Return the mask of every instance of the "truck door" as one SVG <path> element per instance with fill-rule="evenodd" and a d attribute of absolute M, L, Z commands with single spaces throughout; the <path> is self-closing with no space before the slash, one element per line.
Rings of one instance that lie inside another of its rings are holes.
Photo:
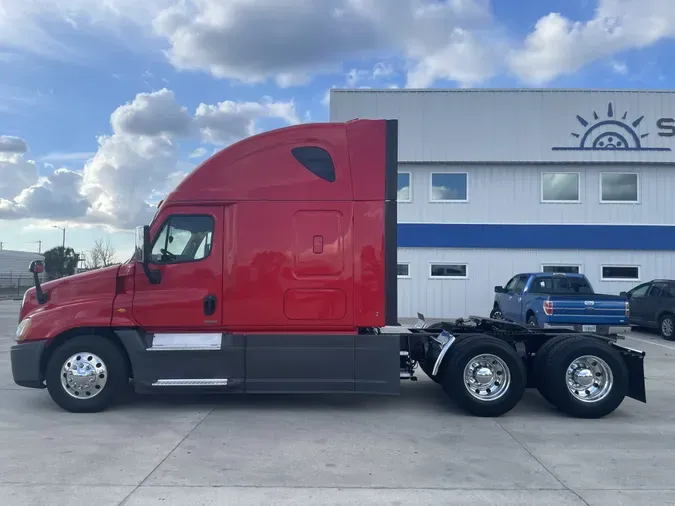
<path fill-rule="evenodd" d="M 506 286 L 507 292 L 503 300 L 502 312 L 505 319 L 516 322 L 520 322 L 522 318 L 521 316 L 522 300 L 523 291 L 529 277 L 528 275 L 519 275 L 518 277 L 511 280 Z"/>
<path fill-rule="evenodd" d="M 160 271 L 161 281 L 157 284 L 151 284 L 141 268 L 136 270 L 133 309 L 134 319 L 147 330 L 202 330 L 209 327 L 218 327 L 222 322 L 222 306 L 223 220 L 223 210 L 219 207 L 201 207 L 195 208 L 170 207 L 158 219 L 159 224 L 151 230 L 152 252 L 151 268 Z"/>
<path fill-rule="evenodd" d="M 663 282 L 654 282 L 647 294 L 644 316 L 647 324 L 656 326 L 663 311 L 668 309 L 671 302 L 669 289 L 667 283 Z"/>
<path fill-rule="evenodd" d="M 652 286 L 652 282 L 649 282 L 638 286 L 628 292 L 628 296 L 630 307 L 630 322 L 634 324 L 646 324 L 650 318 L 649 315 L 649 307 L 647 294 Z"/>

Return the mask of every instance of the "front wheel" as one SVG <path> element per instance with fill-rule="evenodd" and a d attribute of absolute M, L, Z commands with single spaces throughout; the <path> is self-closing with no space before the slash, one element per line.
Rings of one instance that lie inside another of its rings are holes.
<path fill-rule="evenodd" d="M 68 411 L 78 413 L 87 413 L 100 412 L 112 404 L 128 383 L 128 374 L 125 358 L 121 350 L 113 343 L 104 337 L 96 335 L 77 336 L 55 349 L 48 363 L 45 376 L 48 390 L 51 397 L 60 407 Z"/>
<path fill-rule="evenodd" d="M 503 315 L 501 309 L 498 307 L 494 307 L 490 314 L 490 318 L 493 319 L 503 320 Z"/>
<path fill-rule="evenodd" d="M 604 343 L 585 336 L 580 336 L 559 341 L 548 352 L 538 380 L 547 382 L 546 390 L 550 401 L 560 410 L 570 415 L 581 418 L 601 418 L 616 410 L 627 394 L 629 381 L 627 367 L 619 352 Z"/>
<path fill-rule="evenodd" d="M 522 360 L 511 346 L 497 338 L 482 335 L 459 340 L 451 352 L 447 366 L 443 368 L 443 376 L 441 383 L 447 395 L 463 409 L 476 416 L 496 417 L 505 414 L 514 408 L 522 398 L 526 385 L 526 370 Z"/>

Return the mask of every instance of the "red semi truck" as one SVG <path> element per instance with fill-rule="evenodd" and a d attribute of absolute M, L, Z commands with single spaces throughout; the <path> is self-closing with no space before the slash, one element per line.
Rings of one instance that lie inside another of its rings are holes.
<path fill-rule="evenodd" d="M 160 204 L 151 225 L 137 228 L 135 254 L 126 263 L 39 284 L 37 273 L 44 268 L 40 261 L 31 264 L 36 286 L 25 292 L 11 357 L 14 382 L 24 387 L 45 388 L 60 407 L 71 412 L 97 412 L 109 407 L 130 382 L 136 392 L 322 393 L 398 394 L 401 380 L 414 380 L 417 367 L 442 386 L 449 397 L 474 416 L 498 416 L 512 410 L 528 387 L 538 388 L 543 397 L 563 411 L 579 417 L 601 417 L 615 410 L 627 396 L 646 403 L 643 352 L 618 345 L 617 338 L 552 329 L 535 329 L 496 319 L 475 317 L 408 328 L 399 325 L 397 314 L 397 199 L 398 123 L 394 120 L 355 120 L 343 123 L 303 124 L 255 135 L 222 150 L 196 168 Z"/>

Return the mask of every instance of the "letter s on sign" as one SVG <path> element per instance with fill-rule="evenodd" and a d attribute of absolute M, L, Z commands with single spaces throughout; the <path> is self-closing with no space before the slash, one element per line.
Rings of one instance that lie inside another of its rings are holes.
<path fill-rule="evenodd" d="M 657 128 L 660 130 L 657 135 L 664 137 L 671 137 L 675 136 L 675 119 L 671 118 L 661 118 L 657 120 Z"/>

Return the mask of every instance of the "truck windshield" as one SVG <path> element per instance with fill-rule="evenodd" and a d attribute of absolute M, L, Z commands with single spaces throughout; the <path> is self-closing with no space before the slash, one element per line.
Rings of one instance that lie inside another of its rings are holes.
<path fill-rule="evenodd" d="M 582 277 L 576 277 L 555 276 L 551 277 L 536 277 L 534 278 L 530 292 L 533 293 L 560 294 L 592 294 L 594 293 L 590 285 L 586 279 Z"/>

